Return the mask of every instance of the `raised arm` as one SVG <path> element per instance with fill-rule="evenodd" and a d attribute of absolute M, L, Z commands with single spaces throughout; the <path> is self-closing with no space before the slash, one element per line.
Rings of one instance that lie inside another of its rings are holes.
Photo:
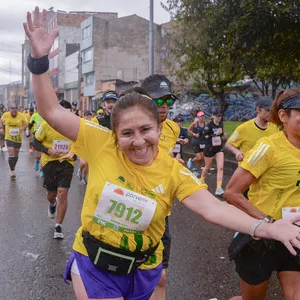
<path fill-rule="evenodd" d="M 40 74 L 32 74 L 32 78 L 34 94 L 39 113 L 47 122 L 50 126 L 63 135 L 73 141 L 76 141 L 80 124 L 80 119 L 74 114 L 60 106 L 47 72 Z M 50 34 L 47 33 L 46 26 L 46 10 L 43 10 L 41 20 L 39 18 L 39 8 L 36 6 L 34 14 L 34 20 L 32 21 L 31 13 L 27 12 L 27 23 L 23 24 L 26 34 L 30 41 L 31 47 L 31 57 L 35 60 L 35 64 L 41 63 L 35 59 L 41 58 L 48 55 L 51 48 L 58 33 L 58 28 L 54 28 Z"/>

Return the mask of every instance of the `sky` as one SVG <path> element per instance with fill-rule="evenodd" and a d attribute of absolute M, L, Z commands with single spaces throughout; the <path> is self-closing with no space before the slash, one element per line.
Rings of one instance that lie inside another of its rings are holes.
<path fill-rule="evenodd" d="M 149 6 L 150 0 L 66 0 L 62 1 L 54 0 L 42 0 L 38 1 L 32 0 L 7 0 L 9 1 L 0 0 L 0 34 L 1 38 L 0 43 L 0 84 L 7 84 L 14 81 L 21 80 L 21 46 L 24 41 L 24 32 L 22 23 L 26 21 L 26 11 L 32 11 L 36 5 L 42 8 L 48 9 L 54 6 L 54 10 L 77 11 L 117 12 L 121 17 L 128 15 L 136 14 L 149 20 Z M 158 24 L 164 23 L 170 20 L 169 14 L 162 8 L 161 3 L 166 3 L 166 0 L 154 0 L 154 22 Z"/>

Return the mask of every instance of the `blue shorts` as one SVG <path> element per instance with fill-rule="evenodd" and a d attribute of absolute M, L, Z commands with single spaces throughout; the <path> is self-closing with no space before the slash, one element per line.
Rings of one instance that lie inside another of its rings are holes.
<path fill-rule="evenodd" d="M 76 259 L 79 272 L 89 298 L 118 298 L 122 297 L 126 300 L 149 300 L 155 288 L 160 280 L 162 272 L 162 266 L 161 264 L 155 268 L 150 270 L 144 270 L 138 269 L 131 274 L 127 275 L 117 275 L 107 272 L 99 270 L 91 261 L 88 257 L 81 254 L 75 251 L 73 251 L 67 265 L 64 277 L 65 281 L 71 280 L 71 269 L 74 259 Z"/>

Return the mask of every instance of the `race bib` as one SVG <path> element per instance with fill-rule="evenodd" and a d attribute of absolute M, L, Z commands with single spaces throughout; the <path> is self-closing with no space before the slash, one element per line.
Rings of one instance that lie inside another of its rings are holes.
<path fill-rule="evenodd" d="M 17 128 L 10 128 L 10 136 L 19 136 L 19 129 Z"/>
<path fill-rule="evenodd" d="M 298 214 L 300 214 L 300 207 L 283 207 L 282 210 L 282 218 L 284 219 L 288 219 Z"/>
<path fill-rule="evenodd" d="M 176 144 L 173 150 L 173 153 L 180 153 L 181 149 L 181 145 L 180 144 Z"/>
<path fill-rule="evenodd" d="M 134 233 L 141 234 L 147 229 L 153 217 L 156 208 L 157 202 L 137 193 L 108 182 L 106 182 L 93 217 L 93 222 L 100 224 L 105 227 L 125 233 Z"/>
<path fill-rule="evenodd" d="M 199 144 L 200 149 L 204 149 L 205 148 L 205 144 Z"/>
<path fill-rule="evenodd" d="M 65 154 L 69 153 L 70 147 L 70 141 L 68 140 L 54 140 L 54 142 L 53 149 L 63 154 Z"/>
<path fill-rule="evenodd" d="M 221 137 L 219 136 L 214 136 L 216 137 L 212 137 L 212 145 L 215 146 L 220 146 L 221 144 Z"/>

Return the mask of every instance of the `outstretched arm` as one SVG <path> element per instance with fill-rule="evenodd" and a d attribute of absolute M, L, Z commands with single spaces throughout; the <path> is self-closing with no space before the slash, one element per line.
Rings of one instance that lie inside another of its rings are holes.
<path fill-rule="evenodd" d="M 73 141 L 76 141 L 79 129 L 80 123 L 79 117 L 60 106 L 54 90 L 51 83 L 48 73 L 47 72 L 39 75 L 32 74 L 32 79 L 35 99 L 40 114 L 47 122 L 50 126 L 63 135 Z M 50 34 L 47 33 L 46 26 L 46 10 L 43 10 L 41 20 L 39 19 L 40 14 L 37 6 L 34 13 L 34 20 L 32 21 L 31 13 L 27 12 L 27 24 L 24 24 L 24 29 L 28 38 L 29 38 L 31 46 L 31 56 L 34 58 L 39 58 L 48 55 L 55 39 L 58 34 L 58 28 L 54 28 Z"/>
<path fill-rule="evenodd" d="M 209 222 L 240 232 L 249 234 L 252 227 L 257 220 L 231 205 L 221 202 L 206 190 L 202 189 L 186 198 L 182 202 L 183 204 L 196 213 L 204 217 Z M 259 237 L 279 240 L 284 244 L 293 255 L 296 255 L 296 251 L 294 250 L 293 246 L 300 248 L 300 227 L 293 225 L 293 223 L 300 220 L 300 215 L 297 216 L 288 220 L 280 220 L 273 223 L 272 224 L 264 222 L 260 225 L 259 225 L 255 231 L 255 236 Z"/>

